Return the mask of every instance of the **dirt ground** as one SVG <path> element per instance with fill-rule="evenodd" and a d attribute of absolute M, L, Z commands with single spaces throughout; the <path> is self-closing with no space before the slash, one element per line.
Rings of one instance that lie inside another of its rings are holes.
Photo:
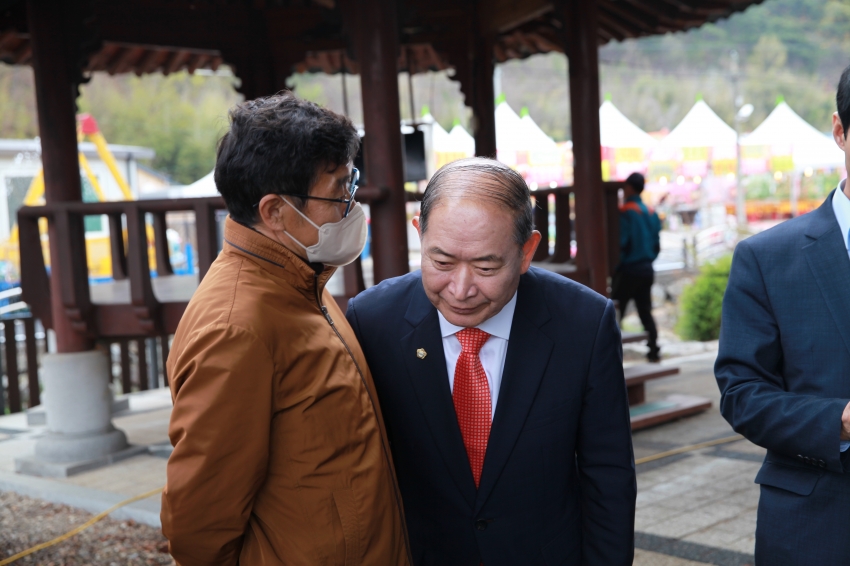
<path fill-rule="evenodd" d="M 130 521 L 113 520 L 107 517 L 86 530 L 57 545 L 41 550 L 19 560 L 15 564 L 30 564 L 42 566 L 88 565 L 99 566 L 173 565 L 174 561 L 168 553 L 166 540 L 158 529 Z M 59 536 L 86 522 L 93 515 L 73 508 L 49 503 L 8 492 L 0 492 L 0 559 L 6 558 L 31 547 Z"/>

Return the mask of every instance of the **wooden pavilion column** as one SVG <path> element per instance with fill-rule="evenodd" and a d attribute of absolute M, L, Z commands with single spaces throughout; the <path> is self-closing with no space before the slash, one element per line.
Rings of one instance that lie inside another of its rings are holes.
<path fill-rule="evenodd" d="M 495 107 L 493 77 L 494 71 L 493 38 L 485 36 L 475 37 L 474 58 L 472 62 L 472 88 L 473 94 L 472 99 L 475 122 L 474 134 L 476 155 L 495 158 L 497 149 L 496 143 Z"/>
<path fill-rule="evenodd" d="M 74 60 L 66 33 L 69 26 L 65 13 L 66 0 L 29 0 L 27 4 L 30 39 L 32 50 L 35 89 L 44 176 L 46 203 L 52 203 L 82 200 L 81 182 L 78 155 L 75 102 L 77 90 L 73 72 L 79 62 Z M 53 327 L 58 353 L 84 352 L 94 348 L 93 342 L 81 333 L 74 331 L 62 303 L 62 287 L 64 279 L 70 275 L 61 271 L 58 247 L 59 238 L 83 239 L 82 234 L 59 234 L 54 222 L 49 227 L 49 241 L 51 261 L 51 306 Z M 82 222 L 69 224 L 70 231 L 84 231 Z"/>
<path fill-rule="evenodd" d="M 356 0 L 355 16 L 357 25 L 352 29 L 355 50 L 360 68 L 364 126 L 366 137 L 364 161 L 366 184 L 381 191 L 383 197 L 370 203 L 371 219 L 371 248 L 374 261 L 374 283 L 409 272 L 402 148 L 397 71 L 399 44 L 395 3 L 378 0 Z"/>
<path fill-rule="evenodd" d="M 589 270 L 589 286 L 596 291 L 607 296 L 608 292 L 608 240 L 605 199 L 601 175 L 601 160 L 599 114 L 598 23 L 597 0 L 565 0 L 560 7 L 565 25 L 565 49 L 569 62 L 569 82 L 574 162 L 575 218 L 577 249 L 576 263 L 579 270 Z"/>

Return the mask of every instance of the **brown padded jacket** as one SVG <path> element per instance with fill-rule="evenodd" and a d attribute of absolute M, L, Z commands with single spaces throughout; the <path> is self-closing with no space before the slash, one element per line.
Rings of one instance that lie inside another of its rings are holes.
<path fill-rule="evenodd" d="M 409 565 L 403 512 L 374 385 L 359 344 L 343 313 L 324 288 L 334 269 L 317 272 L 309 264 L 278 243 L 227 218 L 224 247 L 191 300 L 177 330 L 167 364 L 174 406 L 168 431 L 174 449 L 167 466 L 167 485 L 162 497 L 161 522 L 173 556 L 181 566 L 210 565 Z"/>

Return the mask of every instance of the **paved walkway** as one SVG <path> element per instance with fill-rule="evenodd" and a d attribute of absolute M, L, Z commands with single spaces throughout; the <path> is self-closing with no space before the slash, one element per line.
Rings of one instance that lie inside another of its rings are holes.
<path fill-rule="evenodd" d="M 764 449 L 743 440 L 670 457 L 638 466 L 638 491 L 636 525 L 636 547 L 653 554 L 636 553 L 635 565 L 666 565 L 709 564 L 735 566 L 753 564 L 754 538 L 759 488 L 752 482 L 764 457 Z M 720 396 L 713 377 L 714 353 L 705 353 L 666 361 L 681 368 L 679 375 L 647 383 L 647 401 L 653 401 L 674 393 L 700 395 L 712 400 L 713 408 L 699 415 L 635 433 L 633 438 L 636 459 L 678 447 L 731 436 L 735 433 L 718 412 Z M 662 561 L 659 554 L 667 557 Z"/>
<path fill-rule="evenodd" d="M 698 564 L 741 566 L 753 563 L 754 537 L 758 488 L 753 481 L 765 452 L 745 440 L 671 457 L 638 466 L 638 495 L 636 525 L 636 566 L 684 566 Z M 171 402 L 168 390 L 157 390 L 131 395 L 129 410 L 117 415 L 113 422 L 127 433 L 130 442 L 151 447 L 150 453 L 62 480 L 26 477 L 14 474 L 14 457 L 31 454 L 36 437 L 44 432 L 44 427 L 27 427 L 25 415 L 0 416 L 0 490 L 8 490 L 97 513 L 128 497 L 162 486 L 165 482 L 167 431 Z M 719 395 L 713 376 L 713 354 L 708 352 L 665 361 L 681 368 L 680 375 L 653 381 L 647 384 L 647 400 L 652 401 L 673 393 L 701 395 L 712 399 L 714 407 L 703 414 L 634 433 L 635 456 L 639 458 L 674 448 L 729 436 L 734 433 L 718 412 Z M 132 519 L 158 527 L 159 495 L 117 511 L 115 518 Z"/>

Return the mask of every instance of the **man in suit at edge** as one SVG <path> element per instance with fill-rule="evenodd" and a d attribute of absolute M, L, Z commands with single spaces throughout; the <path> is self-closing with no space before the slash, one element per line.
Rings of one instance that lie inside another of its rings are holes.
<path fill-rule="evenodd" d="M 445 166 L 433 176 L 423 196 L 420 215 L 413 220 L 422 244 L 422 270 L 383 282 L 351 300 L 347 314 L 372 369 L 390 439 L 406 513 L 413 557 L 416 566 L 631 565 L 633 560 L 636 486 L 627 397 L 623 377 L 621 339 L 612 302 L 574 281 L 529 265 L 542 236 L 533 229 L 530 192 L 522 176 L 494 159 L 469 158 Z"/>
<path fill-rule="evenodd" d="M 756 444 L 767 448 L 767 455 L 755 481 L 761 486 L 756 535 L 756 562 L 759 566 L 850 564 L 850 425 L 850 258 L 847 245 L 850 232 L 850 188 L 844 180 L 817 210 L 738 243 L 723 306 L 720 346 L 715 372 L 722 395 L 721 412 L 734 429 Z M 837 95 L 837 112 L 833 118 L 833 135 L 849 166 L 847 133 L 850 122 L 850 66 L 841 75 Z"/>

